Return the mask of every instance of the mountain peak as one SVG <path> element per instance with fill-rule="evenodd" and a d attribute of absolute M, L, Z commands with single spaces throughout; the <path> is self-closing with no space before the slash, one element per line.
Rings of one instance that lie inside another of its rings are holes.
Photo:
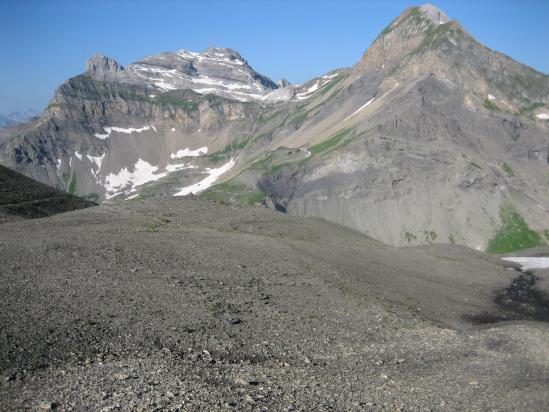
<path fill-rule="evenodd" d="M 371 70 L 378 71 L 392 71 L 402 59 L 426 45 L 430 45 L 435 38 L 442 38 L 450 31 L 459 26 L 458 22 L 450 19 L 445 13 L 432 4 L 423 5 L 409 8 L 404 11 L 383 30 L 366 52 L 357 66 L 358 70 L 363 73 Z"/>
<path fill-rule="evenodd" d="M 423 17 L 437 24 L 443 24 L 452 20 L 441 10 L 435 6 L 431 4 L 425 4 L 417 8 Z"/>
<path fill-rule="evenodd" d="M 117 61 L 102 54 L 98 53 L 90 57 L 86 63 L 86 71 L 93 73 L 115 73 L 124 70 L 124 69 Z"/>
<path fill-rule="evenodd" d="M 216 46 L 211 46 L 204 50 L 203 54 L 209 55 L 213 55 L 217 57 L 226 58 L 235 61 L 240 61 L 245 62 L 245 59 L 241 56 L 239 52 L 233 49 L 229 48 L 224 48 Z"/>

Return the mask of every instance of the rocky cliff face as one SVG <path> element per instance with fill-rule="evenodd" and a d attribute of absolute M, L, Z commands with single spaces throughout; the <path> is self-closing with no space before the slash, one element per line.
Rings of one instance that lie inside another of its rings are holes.
<path fill-rule="evenodd" d="M 41 119 L 0 134 L 0 162 L 38 180 L 98 200 L 158 192 L 173 196 L 206 191 L 205 196 L 251 202 L 267 197 L 266 204 L 301 216 L 319 216 L 360 230 L 387 243 L 398 245 L 438 242 L 462 243 L 479 249 L 494 248 L 494 241 L 518 230 L 518 247 L 542 242 L 549 232 L 548 149 L 549 77 L 479 44 L 455 21 L 430 4 L 405 11 L 380 34 L 354 68 L 336 70 L 297 87 L 283 80 L 277 84 L 254 71 L 241 55 L 230 49 L 210 48 L 202 53 L 183 51 L 152 56 L 125 67 L 104 56 L 93 56 L 87 64 L 85 73 L 68 80 L 59 88 Z"/>

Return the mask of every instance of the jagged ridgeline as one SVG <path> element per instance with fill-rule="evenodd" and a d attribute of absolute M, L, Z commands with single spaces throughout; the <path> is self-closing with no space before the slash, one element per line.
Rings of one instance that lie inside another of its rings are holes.
<path fill-rule="evenodd" d="M 549 240 L 549 77 L 479 44 L 466 30 L 436 7 L 427 5 L 406 10 L 381 32 L 354 67 L 335 70 L 301 85 L 273 81 L 257 72 L 235 50 L 212 47 L 200 53 L 181 50 L 148 57 L 124 67 L 106 56 L 94 55 L 86 65 L 86 72 L 61 84 L 41 118 L 2 130 L 0 137 L 0 162 L 34 179 L 66 191 L 100 201 L 159 195 L 174 196 L 197 194 L 224 201 L 252 204 L 262 203 L 294 215 L 321 217 L 357 229 L 388 244 L 458 243 L 479 249 L 499 252 L 541 244 Z"/>

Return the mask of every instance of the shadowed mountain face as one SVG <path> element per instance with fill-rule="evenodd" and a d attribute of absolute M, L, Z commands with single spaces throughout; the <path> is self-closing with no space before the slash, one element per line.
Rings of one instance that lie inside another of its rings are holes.
<path fill-rule="evenodd" d="M 31 179 L 0 165 L 0 223 L 23 219 L 44 217 L 64 212 L 94 206 L 93 202 L 73 196 Z"/>
<path fill-rule="evenodd" d="M 59 88 L 40 120 L 0 133 L 0 161 L 33 178 L 65 190 L 102 199 L 161 193 L 175 195 L 204 192 L 205 196 L 248 203 L 260 202 L 298 216 L 318 216 L 359 230 L 388 244 L 461 243 L 475 248 L 498 251 L 535 246 L 548 240 L 549 179 L 549 77 L 479 44 L 461 25 L 433 6 L 427 5 L 404 10 L 376 39 L 353 68 L 336 70 L 302 85 L 277 84 L 258 73 L 234 50 L 210 48 L 201 53 L 182 51 L 158 54 L 125 67 L 102 55 L 89 60 L 86 73 L 68 80 Z"/>

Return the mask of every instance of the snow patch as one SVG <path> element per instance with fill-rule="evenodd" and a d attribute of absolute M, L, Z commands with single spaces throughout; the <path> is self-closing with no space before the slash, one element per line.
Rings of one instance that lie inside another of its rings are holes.
<path fill-rule="evenodd" d="M 156 181 L 166 176 L 167 172 L 161 173 L 156 173 L 158 170 L 158 166 L 152 165 L 146 161 L 139 159 L 134 166 L 134 170 L 131 172 L 125 167 L 120 170 L 117 174 L 111 173 L 106 176 L 104 186 L 107 192 L 105 198 L 108 199 L 113 197 L 123 192 L 134 191 L 136 187 L 152 181 Z"/>
<path fill-rule="evenodd" d="M 100 156 L 96 156 L 86 155 L 89 160 L 94 164 L 96 165 L 98 171 L 99 170 L 101 169 L 102 162 L 106 154 L 107 153 L 104 153 Z"/>
<path fill-rule="evenodd" d="M 549 257 L 507 257 L 501 259 L 513 262 L 521 265 L 521 270 L 538 269 L 542 269 L 549 268 Z"/>
<path fill-rule="evenodd" d="M 197 194 L 207 189 L 212 186 L 215 181 L 222 175 L 230 170 L 235 164 L 234 158 L 230 160 L 230 161 L 218 168 L 210 169 L 211 168 L 206 169 L 208 176 L 199 182 L 189 186 L 180 189 L 174 196 L 185 196 L 189 194 Z"/>
<path fill-rule="evenodd" d="M 539 119 L 548 120 L 549 118 L 549 114 L 542 113 L 535 116 L 539 118 Z"/>
<path fill-rule="evenodd" d="M 373 97 L 369 100 L 362 106 L 350 115 L 346 117 L 343 121 L 345 121 L 351 118 L 367 107 L 373 102 L 375 98 Z"/>
<path fill-rule="evenodd" d="M 57 159 L 56 162 L 56 166 L 58 170 L 60 169 L 62 161 L 62 159 Z"/>
<path fill-rule="evenodd" d="M 186 157 L 196 157 L 207 154 L 208 150 L 208 147 L 202 147 L 195 150 L 191 150 L 187 148 L 180 150 L 175 153 L 171 153 L 170 155 L 171 159 L 174 159 Z"/>
<path fill-rule="evenodd" d="M 140 133 L 142 132 L 150 129 L 150 126 L 144 126 L 141 128 L 132 128 L 112 127 L 104 127 L 104 129 L 109 135 L 114 131 L 119 133 L 123 133 L 130 134 L 134 132 Z"/>
<path fill-rule="evenodd" d="M 153 126 L 144 126 L 141 128 L 133 128 L 111 127 L 103 127 L 103 128 L 107 133 L 105 134 L 95 133 L 94 136 L 100 139 L 104 140 L 110 137 L 111 134 L 114 130 L 114 132 L 130 134 L 134 132 L 140 133 L 144 131 L 148 130 L 152 127 L 155 132 L 156 132 L 156 128 Z"/>
<path fill-rule="evenodd" d="M 82 154 L 77 151 L 74 152 L 74 153 L 77 158 L 81 161 L 83 160 L 83 158 Z"/>
<path fill-rule="evenodd" d="M 197 168 L 196 166 L 188 164 L 180 163 L 182 164 L 168 164 L 165 169 L 169 172 L 173 172 L 185 169 L 190 169 Z"/>
<path fill-rule="evenodd" d="M 492 101 L 496 100 L 496 99 L 493 95 L 489 94 L 488 95 L 488 99 Z"/>
<path fill-rule="evenodd" d="M 310 157 L 312 153 L 306 148 L 301 148 L 298 150 L 305 152 L 306 156 L 304 157 L 306 158 Z"/>

